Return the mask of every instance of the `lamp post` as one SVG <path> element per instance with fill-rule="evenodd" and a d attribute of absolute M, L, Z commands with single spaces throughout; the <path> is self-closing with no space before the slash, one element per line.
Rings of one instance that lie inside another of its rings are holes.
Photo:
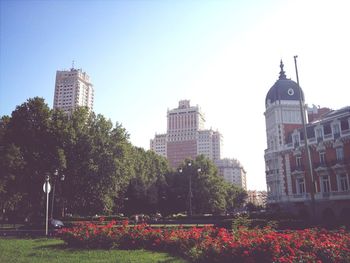
<path fill-rule="evenodd" d="M 50 179 L 48 172 L 46 175 L 45 181 L 43 187 L 43 189 L 46 194 L 46 215 L 45 222 L 46 220 L 45 229 L 45 235 L 48 236 L 48 218 L 49 202 L 49 193 L 51 189 L 51 187 L 49 183 L 49 179 Z"/>
<path fill-rule="evenodd" d="M 189 213 L 188 213 L 191 218 L 192 215 L 192 170 L 191 172 L 192 163 L 190 160 L 187 164 L 187 165 L 189 168 Z M 201 168 L 199 168 L 198 167 L 197 172 L 200 172 L 201 170 Z M 181 173 L 184 171 L 180 168 L 179 172 Z"/>
<path fill-rule="evenodd" d="M 51 204 L 51 219 L 53 219 L 54 204 L 55 194 L 55 189 L 57 178 L 59 174 L 58 170 L 56 169 L 54 173 L 54 179 L 53 188 Z M 62 174 L 60 176 L 60 181 L 62 181 L 63 182 L 65 178 L 65 176 L 66 175 Z"/>
<path fill-rule="evenodd" d="M 60 178 L 61 184 L 62 182 L 61 189 L 62 205 L 62 212 L 61 217 L 64 218 L 65 216 L 65 204 L 63 192 L 63 181 L 65 180 L 65 176 L 63 173 Z"/>

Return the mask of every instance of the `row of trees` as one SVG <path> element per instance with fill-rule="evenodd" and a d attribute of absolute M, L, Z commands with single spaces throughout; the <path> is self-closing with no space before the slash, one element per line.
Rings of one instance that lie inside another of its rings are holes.
<path fill-rule="evenodd" d="M 150 151 L 135 147 L 130 143 L 127 131 L 118 123 L 114 125 L 102 115 L 88 112 L 85 108 L 76 109 L 70 117 L 58 110 L 51 110 L 41 97 L 28 100 L 13 111 L 11 116 L 2 116 L 0 123 L 0 206 L 7 215 L 34 217 L 43 215 L 45 197 L 42 187 L 46 175 L 50 175 L 50 183 L 55 187 L 54 206 L 54 216 L 61 210 L 80 215 L 107 214 L 123 212 L 127 214 L 160 212 L 164 214 L 175 213 L 187 210 L 189 205 L 189 179 L 191 174 L 193 194 L 192 196 L 194 213 L 212 212 L 217 213 L 241 205 L 245 195 L 244 191 L 226 183 L 217 174 L 216 168 L 211 161 L 201 156 L 191 161 L 192 167 L 200 167 L 202 171 L 194 173 L 186 168 L 186 161 L 182 166 L 184 172 L 175 171 L 170 168 L 166 159 Z M 63 173 L 65 180 L 59 181 Z"/>

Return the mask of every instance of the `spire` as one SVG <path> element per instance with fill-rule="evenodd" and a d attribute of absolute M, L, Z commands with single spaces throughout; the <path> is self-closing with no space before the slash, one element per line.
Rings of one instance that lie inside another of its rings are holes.
<path fill-rule="evenodd" d="M 286 77 L 284 69 L 284 65 L 282 60 L 281 58 L 280 65 L 281 70 L 279 74 L 280 74 L 279 79 L 286 79 Z"/>

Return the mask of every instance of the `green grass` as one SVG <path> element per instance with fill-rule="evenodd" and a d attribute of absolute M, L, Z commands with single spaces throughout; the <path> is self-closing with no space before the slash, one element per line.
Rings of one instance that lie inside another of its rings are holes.
<path fill-rule="evenodd" d="M 182 259 L 173 257 L 166 253 L 161 253 L 142 250 L 85 250 L 71 249 L 67 247 L 62 240 L 56 239 L 45 239 L 47 238 L 34 239 L 0 238 L 0 262 L 14 263 L 29 262 L 37 263 L 56 262 L 63 262 L 67 263 L 74 262 L 92 262 L 103 263 L 101 262 L 128 263 L 136 262 L 138 263 L 147 262 L 151 263 L 155 262 L 174 263 L 184 263 L 188 262 Z"/>

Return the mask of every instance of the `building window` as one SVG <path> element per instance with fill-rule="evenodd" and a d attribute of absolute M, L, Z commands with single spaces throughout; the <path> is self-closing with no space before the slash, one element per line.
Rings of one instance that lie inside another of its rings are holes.
<path fill-rule="evenodd" d="M 323 141 L 323 129 L 324 128 L 320 127 L 316 129 L 316 134 L 317 142 L 319 142 Z"/>
<path fill-rule="evenodd" d="M 293 134 L 293 141 L 294 147 L 298 147 L 300 144 L 300 139 L 299 134 Z"/>
<path fill-rule="evenodd" d="M 305 192 L 305 185 L 304 178 L 298 178 L 296 179 L 296 183 L 297 193 L 300 194 L 304 194 Z"/>
<path fill-rule="evenodd" d="M 340 130 L 339 123 L 335 123 L 337 124 L 333 124 L 332 127 L 334 139 L 336 139 L 340 137 Z"/>
<path fill-rule="evenodd" d="M 336 155 L 337 161 L 342 161 L 344 158 L 344 152 L 343 147 L 337 147 L 336 150 Z"/>
<path fill-rule="evenodd" d="M 325 158 L 325 152 L 320 152 L 319 154 L 320 164 L 323 165 L 326 163 Z"/>
<path fill-rule="evenodd" d="M 330 191 L 330 185 L 329 176 L 323 176 L 319 179 L 321 179 L 321 191 L 325 193 L 331 192 Z"/>
<path fill-rule="evenodd" d="M 296 166 L 299 168 L 303 167 L 302 166 L 302 160 L 301 156 L 296 156 Z"/>
<path fill-rule="evenodd" d="M 337 175 L 338 183 L 338 191 L 348 191 L 349 189 L 349 185 L 348 176 L 345 174 L 339 174 Z"/>

